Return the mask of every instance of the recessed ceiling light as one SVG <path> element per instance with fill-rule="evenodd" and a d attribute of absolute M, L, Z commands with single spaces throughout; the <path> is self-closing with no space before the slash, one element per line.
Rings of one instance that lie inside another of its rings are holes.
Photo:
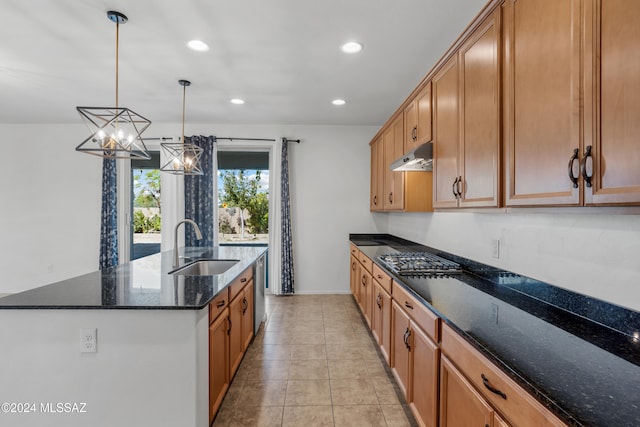
<path fill-rule="evenodd" d="M 360 42 L 351 41 L 346 43 L 341 46 L 341 49 L 343 52 L 351 54 L 360 52 L 362 50 L 363 46 Z"/>
<path fill-rule="evenodd" d="M 341 106 L 346 104 L 346 101 L 342 99 L 334 99 L 332 102 L 332 104 L 337 106 Z"/>
<path fill-rule="evenodd" d="M 241 99 L 237 98 L 233 98 L 235 99 L 231 99 L 230 101 L 232 104 L 241 105 L 245 103 L 245 101 Z"/>
<path fill-rule="evenodd" d="M 204 42 L 200 40 L 192 40 L 187 43 L 187 47 L 192 50 L 202 52 L 207 51 L 209 50 L 209 46 Z"/>

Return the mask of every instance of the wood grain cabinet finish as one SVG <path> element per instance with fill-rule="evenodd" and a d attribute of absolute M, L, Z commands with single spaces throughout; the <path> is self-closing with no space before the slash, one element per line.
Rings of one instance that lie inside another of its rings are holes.
<path fill-rule="evenodd" d="M 580 176 L 585 193 L 585 205 L 625 204 L 640 205 L 640 56 L 637 51 L 640 44 L 640 2 L 633 0 L 585 0 L 586 43 L 585 58 L 585 114 L 584 145 L 581 149 Z"/>
<path fill-rule="evenodd" d="M 384 208 L 384 185 L 385 181 L 384 166 L 384 145 L 382 137 L 378 137 L 371 142 L 371 151 L 370 192 L 370 211 L 382 211 Z"/>
<path fill-rule="evenodd" d="M 243 317 L 242 313 L 243 311 L 242 296 L 240 295 L 231 301 L 229 308 L 229 374 L 230 378 L 233 378 L 242 360 L 244 353 L 244 337 L 242 331 Z"/>
<path fill-rule="evenodd" d="M 391 296 L 374 276 L 372 315 L 372 323 L 371 330 L 376 341 L 386 362 L 389 363 L 390 359 L 391 337 Z"/>
<path fill-rule="evenodd" d="M 359 273 L 358 268 L 359 264 L 357 256 L 350 255 L 350 289 L 352 294 L 355 298 L 357 302 L 359 294 L 358 293 L 359 289 L 358 284 Z"/>
<path fill-rule="evenodd" d="M 404 153 L 408 153 L 419 146 L 432 140 L 432 111 L 431 82 L 427 82 L 420 90 L 408 103 L 404 110 Z"/>
<path fill-rule="evenodd" d="M 410 334 L 410 319 L 398 303 L 394 300 L 392 303 L 391 313 L 392 323 L 391 348 L 390 366 L 393 374 L 404 396 L 409 400 L 408 392 L 409 388 L 409 349 L 408 338 Z"/>
<path fill-rule="evenodd" d="M 500 69 L 501 12 L 499 8 L 475 30 L 457 52 L 433 78 L 434 120 L 434 208 L 473 207 L 498 207 L 500 203 Z"/>
<path fill-rule="evenodd" d="M 504 138 L 506 181 L 505 206 L 581 205 L 581 189 L 574 186 L 568 175 L 568 165 L 577 149 L 573 175 L 578 176 L 579 151 L 581 146 L 581 36 L 583 27 L 581 17 L 582 0 L 506 0 L 504 8 L 504 39 L 505 47 L 503 91 L 504 95 Z"/>
<path fill-rule="evenodd" d="M 383 132 L 384 158 L 384 191 L 383 206 L 384 210 L 403 210 L 404 206 L 404 186 L 405 172 L 393 172 L 389 166 L 392 162 L 403 155 L 403 115 L 399 114 Z"/>
<path fill-rule="evenodd" d="M 360 271 L 360 307 L 369 328 L 372 324 L 371 320 L 372 312 L 373 290 L 373 281 L 372 274 L 361 266 Z"/>
<path fill-rule="evenodd" d="M 247 350 L 253 338 L 254 332 L 254 281 L 251 279 L 244 288 L 242 295 L 242 325 L 243 347 L 243 354 Z"/>
<path fill-rule="evenodd" d="M 228 309 L 226 306 L 211 323 L 209 327 L 209 423 L 211 423 L 217 412 L 228 389 L 230 384 L 229 365 L 229 338 Z"/>

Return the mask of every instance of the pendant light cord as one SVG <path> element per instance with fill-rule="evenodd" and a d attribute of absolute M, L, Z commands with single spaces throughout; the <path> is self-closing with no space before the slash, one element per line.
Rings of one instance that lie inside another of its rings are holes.
<path fill-rule="evenodd" d="M 186 101 L 186 86 L 188 85 L 184 85 L 183 88 L 183 102 L 182 121 L 182 143 L 184 146 L 185 142 L 184 129 L 185 125 L 185 121 Z"/>
<path fill-rule="evenodd" d="M 116 95 L 115 100 L 116 112 L 117 114 L 118 105 L 119 79 L 118 80 L 119 61 L 119 57 L 118 53 L 119 47 L 119 18 L 117 18 L 116 21 L 116 79 L 115 83 L 116 89 Z"/>

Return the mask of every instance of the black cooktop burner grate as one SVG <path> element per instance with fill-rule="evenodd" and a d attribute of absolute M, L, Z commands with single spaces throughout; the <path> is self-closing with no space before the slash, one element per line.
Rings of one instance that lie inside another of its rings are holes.
<path fill-rule="evenodd" d="M 419 252 L 415 253 L 407 253 L 385 254 L 378 257 L 380 261 L 392 271 L 401 276 L 432 277 L 446 277 L 451 274 L 461 272 L 461 268 L 459 264 L 427 252 Z"/>

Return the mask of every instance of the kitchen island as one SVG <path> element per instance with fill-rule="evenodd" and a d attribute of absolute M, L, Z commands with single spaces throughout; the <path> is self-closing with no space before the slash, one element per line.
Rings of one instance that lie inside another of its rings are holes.
<path fill-rule="evenodd" d="M 266 252 L 266 247 L 243 247 L 223 246 L 210 248 L 187 248 L 182 252 L 188 259 L 235 259 L 237 263 L 223 274 L 211 276 L 172 275 L 172 252 L 153 255 L 100 272 L 95 272 L 6 297 L 0 299 L 0 405 L 0 425 L 23 426 L 111 426 L 115 425 L 184 426 L 208 426 L 209 345 L 208 340 L 209 316 L 208 303 Z M 81 333 L 96 329 L 96 352 L 82 352 Z"/>
<path fill-rule="evenodd" d="M 460 337 L 467 346 L 487 360 L 565 424 L 584 426 L 640 426 L 640 403 L 636 390 L 640 381 L 640 313 L 558 288 L 552 285 L 388 235 L 351 235 L 350 240 L 357 250 L 393 280 L 394 294 L 397 287 L 424 306 L 441 321 L 442 334 L 446 328 Z M 387 255 L 404 254 L 417 255 L 423 253 L 433 254 L 459 264 L 461 271 L 437 274 L 420 273 L 414 263 L 412 273 L 402 274 L 400 269 L 395 270 L 384 261 Z M 442 359 L 461 357 L 459 353 L 448 353 L 444 336 L 440 343 L 443 353 Z M 523 424 L 516 418 L 506 420 L 515 425 Z M 486 387 L 484 371 L 479 390 Z M 509 402 L 504 394 L 497 402 Z M 521 408 L 515 412 L 522 418 Z M 464 346 L 455 346 L 457 352 Z"/>

